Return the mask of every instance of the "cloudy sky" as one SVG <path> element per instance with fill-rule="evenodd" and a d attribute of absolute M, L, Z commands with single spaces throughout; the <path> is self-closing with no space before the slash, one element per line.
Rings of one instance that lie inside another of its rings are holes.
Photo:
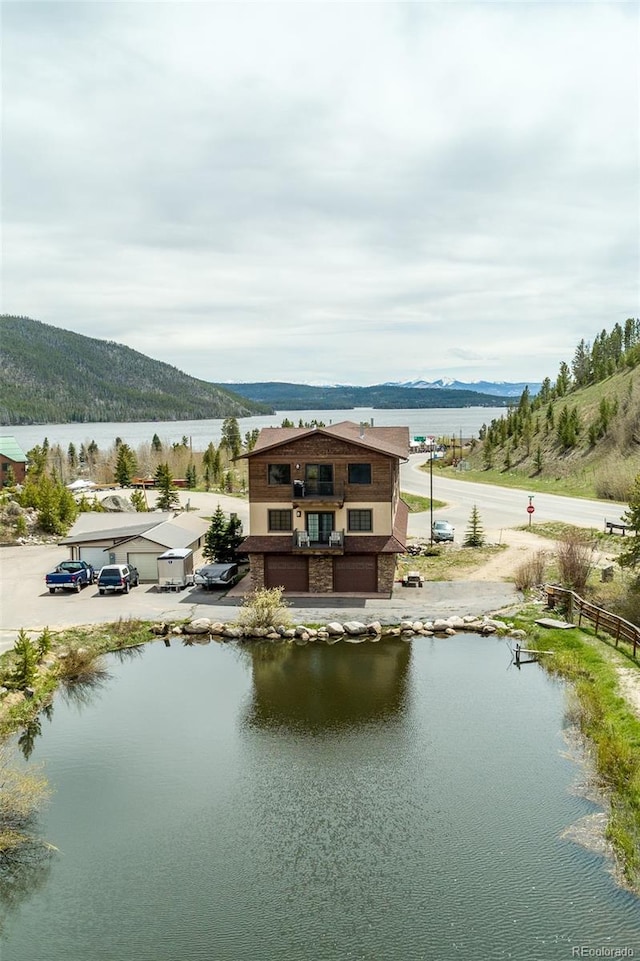
<path fill-rule="evenodd" d="M 634 2 L 294 2 L 49 2 L 2 3 L 3 239 L 2 309 L 93 337 L 115 340 L 206 380 L 371 384 L 419 377 L 534 381 L 556 374 L 560 360 L 570 361 L 577 343 L 640 312 L 640 6 Z"/>

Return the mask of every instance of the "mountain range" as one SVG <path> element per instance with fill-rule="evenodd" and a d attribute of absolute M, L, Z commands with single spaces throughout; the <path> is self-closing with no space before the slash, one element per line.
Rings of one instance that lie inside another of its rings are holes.
<path fill-rule="evenodd" d="M 445 390 L 469 390 L 480 393 L 503 397 L 519 398 L 527 386 L 532 397 L 540 391 L 541 383 L 509 382 L 500 381 L 496 382 L 480 380 L 468 382 L 464 382 L 454 379 L 444 377 L 433 381 L 416 380 L 401 382 L 389 382 L 388 386 L 400 387 L 410 389 Z"/>
<path fill-rule="evenodd" d="M 283 410 L 333 410 L 358 408 L 401 409 L 478 407 L 502 407 L 521 392 L 523 385 L 480 383 L 469 386 L 457 381 L 390 383 L 368 386 L 317 386 L 279 382 L 211 383 L 194 378 L 173 367 L 115 342 L 88 337 L 25 317 L 0 314 L 0 425 L 63 423 L 191 420 L 249 416 Z"/>

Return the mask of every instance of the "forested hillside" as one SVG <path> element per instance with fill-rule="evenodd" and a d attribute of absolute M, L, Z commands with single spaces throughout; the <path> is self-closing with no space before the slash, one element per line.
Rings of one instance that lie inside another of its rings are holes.
<path fill-rule="evenodd" d="M 494 396 L 470 390 L 439 388 L 418 389 L 388 384 L 369 386 L 317 386 L 277 382 L 235 383 L 234 388 L 244 396 L 269 404 L 278 410 L 324 410 L 349 409 L 357 407 L 371 407 L 379 409 L 401 409 L 454 408 L 476 406 L 496 407 L 505 405 L 507 399 L 503 396 Z"/>
<path fill-rule="evenodd" d="M 481 431 L 482 444 L 470 456 L 471 466 L 491 470 L 554 478 L 581 474 L 597 496 L 625 501 L 640 470 L 640 320 L 631 318 L 622 325 L 618 323 L 610 332 L 602 330 L 591 343 L 584 340 L 577 344 L 572 362 L 562 362 L 555 380 L 545 379 L 537 396 L 533 399 L 526 389 L 518 402 L 504 418 L 494 420 Z"/>
<path fill-rule="evenodd" d="M 0 315 L 0 424 L 53 423 L 200 419 L 247 416 L 270 411 L 270 406 L 246 399 L 228 389 L 190 377 L 172 366 L 151 359 L 125 346 L 76 334 L 24 317 Z"/>

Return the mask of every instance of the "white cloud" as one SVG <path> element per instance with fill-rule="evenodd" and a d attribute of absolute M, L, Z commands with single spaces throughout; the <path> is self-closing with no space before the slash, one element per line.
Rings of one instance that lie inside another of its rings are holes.
<path fill-rule="evenodd" d="M 638 7 L 630 4 L 482 3 L 162 3 L 72 4 L 54 2 L 4 5 L 3 309 L 90 335 L 117 340 L 206 379 L 369 383 L 417 376 L 533 380 L 553 374 L 578 341 L 639 312 L 640 198 Z"/>

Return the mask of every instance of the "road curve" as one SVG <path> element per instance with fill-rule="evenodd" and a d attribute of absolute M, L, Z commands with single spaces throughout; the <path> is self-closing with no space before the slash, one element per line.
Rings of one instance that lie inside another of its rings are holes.
<path fill-rule="evenodd" d="M 517 527 L 528 523 L 529 517 L 526 509 L 529 503 L 529 492 L 446 477 L 434 465 L 433 478 L 433 498 L 446 502 L 447 506 L 435 511 L 435 516 L 447 518 L 459 532 L 466 528 L 474 505 L 478 507 L 485 532 L 494 538 L 503 528 Z M 546 521 L 563 521 L 577 526 L 604 530 L 604 519 L 618 521 L 629 505 L 606 501 L 585 499 L 544 493 L 534 493 L 532 502 L 535 509 L 531 523 Z M 425 461 L 424 455 L 416 454 L 401 468 L 401 489 L 407 492 L 430 497 L 430 472 L 419 468 Z M 418 535 L 429 532 L 429 516 L 412 515 L 410 522 L 410 533 Z"/>

